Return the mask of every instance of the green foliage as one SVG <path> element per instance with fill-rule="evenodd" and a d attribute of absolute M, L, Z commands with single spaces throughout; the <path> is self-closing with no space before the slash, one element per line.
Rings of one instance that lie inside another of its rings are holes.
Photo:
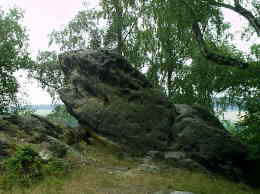
<path fill-rule="evenodd" d="M 55 109 L 51 112 L 53 113 L 48 114 L 47 118 L 56 123 L 62 124 L 67 126 L 74 127 L 78 125 L 78 121 L 72 116 L 67 112 L 65 105 L 59 105 L 55 107 Z"/>
<path fill-rule="evenodd" d="M 87 48 L 85 47 L 92 48 L 97 48 L 101 46 L 100 44 L 101 44 L 102 29 L 98 29 L 98 24 L 99 14 L 101 14 L 97 11 L 92 9 L 93 10 L 79 11 L 78 14 L 61 30 L 54 30 L 50 35 L 50 40 L 49 45 L 55 44 L 60 46 L 60 50 L 62 51 L 66 51 Z"/>
<path fill-rule="evenodd" d="M 215 52 L 222 55 L 244 61 L 249 59 L 232 44 L 232 35 L 228 30 L 231 25 L 224 22 L 224 16 L 219 6 L 216 6 L 216 1 L 209 0 L 205 1 L 198 0 L 190 2 L 186 0 L 174 0 L 170 1 L 162 0 L 142 1 L 122 0 L 124 1 L 112 0 L 105 0 L 100 3 L 101 7 L 97 9 L 86 9 L 79 12 L 63 29 L 53 31 L 50 35 L 50 44 L 55 44 L 59 46 L 61 51 L 66 51 L 85 48 L 95 48 L 104 47 L 117 50 L 121 54 L 126 57 L 131 64 L 140 69 L 146 66 L 147 72 L 147 76 L 156 87 L 160 85 L 174 99 L 179 103 L 197 103 L 205 105 L 212 109 L 213 105 L 213 100 L 219 93 L 228 93 L 229 100 L 224 103 L 235 104 L 234 96 L 239 97 L 238 90 L 246 79 L 251 79 L 249 73 L 244 73 L 242 81 L 239 80 L 241 72 L 225 67 L 217 68 L 215 63 L 207 61 L 201 53 L 202 48 L 194 38 L 192 27 L 194 22 L 198 22 L 203 34 L 206 46 Z M 55 74 L 50 73 L 56 66 L 58 57 L 50 58 L 41 54 L 38 61 L 40 71 L 46 76 L 40 76 L 41 83 L 49 88 L 56 89 L 65 84 L 61 73 Z M 257 45 L 252 45 L 252 55 L 257 56 L 258 49 Z M 255 1 L 249 1 L 253 6 L 251 11 L 254 12 Z M 246 5 L 241 0 L 242 6 Z"/>
<path fill-rule="evenodd" d="M 15 107 L 11 107 L 10 113 L 14 114 L 27 116 L 35 113 L 36 110 L 32 109 L 28 104 L 28 103 L 21 101 L 19 101 L 16 105 Z"/>
<path fill-rule="evenodd" d="M 50 40 L 49 44 L 52 45 L 54 44 L 59 46 L 61 52 L 81 49 L 86 48 L 93 48 L 95 49 L 101 47 L 102 42 L 103 30 L 98 27 L 98 23 L 100 12 L 93 10 L 87 10 L 85 11 L 80 11 L 63 29 L 59 30 L 54 30 L 49 34 Z M 59 65 L 58 52 L 52 51 L 39 51 L 36 62 L 30 70 L 30 76 L 36 79 L 40 82 L 42 87 L 46 89 L 55 101 L 58 97 L 56 90 L 66 85 L 66 81 L 62 72 Z"/>
<path fill-rule="evenodd" d="M 13 156 L 5 160 L 2 166 L 3 171 L 1 180 L 0 185 L 2 189 L 7 190 L 11 189 L 14 187 L 29 187 L 38 182 L 42 180 L 51 176 L 63 176 L 68 174 L 72 168 L 71 162 L 64 159 L 60 159 L 56 157 L 54 157 L 47 161 L 43 161 L 37 152 L 33 150 L 30 146 L 24 146 L 22 147 L 18 147 Z"/>
<path fill-rule="evenodd" d="M 42 88 L 47 89 L 48 93 L 50 94 L 54 101 L 58 99 L 58 96 L 56 90 L 64 86 L 64 76 L 59 66 L 58 57 L 58 53 L 54 51 L 50 52 L 51 51 L 40 51 L 38 54 L 36 61 L 31 67 L 29 70 L 29 76 L 37 80 L 38 80 L 41 85 Z"/>
<path fill-rule="evenodd" d="M 250 102 L 250 98 L 257 100 L 257 92 L 260 88 L 259 44 L 253 44 L 249 55 L 237 49 L 232 41 L 233 35 L 229 30 L 232 24 L 226 23 L 221 7 L 227 2 L 211 0 L 202 1 L 174 0 L 169 1 L 163 0 L 140 1 L 124 0 L 102 0 L 100 9 L 96 10 L 86 9 L 78 13 L 63 29 L 53 31 L 50 35 L 50 44 L 55 44 L 59 46 L 61 52 L 85 48 L 95 48 L 103 47 L 116 50 L 138 69 L 145 67 L 147 78 L 152 82 L 153 86 L 164 89 L 164 93 L 171 97 L 174 103 L 199 104 L 206 106 L 212 111 L 217 103 L 223 112 L 230 105 L 235 105 L 241 110 L 247 110 L 245 104 Z M 36 71 L 43 86 L 54 91 L 66 84 L 58 66 L 57 55 L 46 52 L 39 55 Z M 193 23 L 197 22 L 202 33 L 205 46 L 219 55 L 242 61 L 250 62 L 250 67 L 244 70 L 224 66 L 205 59 L 203 45 L 194 38 Z M 259 6 L 255 0 L 239 1 L 239 3 L 259 18 Z M 63 110 L 59 110 L 50 117 L 57 117 L 61 113 L 61 118 L 69 120 Z M 250 31 L 245 31 L 246 36 L 251 36 Z M 246 113 L 250 118 L 252 113 Z M 223 96 L 220 100 L 218 96 Z M 254 128 L 249 126 L 250 130 Z"/>
<path fill-rule="evenodd" d="M 68 148 L 67 148 L 65 144 L 60 143 L 56 142 L 54 142 L 50 145 L 49 149 L 54 155 L 54 156 L 59 158 L 64 157 L 65 157 L 65 156 L 67 153 Z"/>
<path fill-rule="evenodd" d="M 8 112 L 10 106 L 17 106 L 17 99 L 16 94 L 18 90 L 18 85 L 13 73 L 18 70 L 22 68 L 28 68 L 32 64 L 31 60 L 27 51 L 27 41 L 28 39 L 24 29 L 20 23 L 20 21 L 23 17 L 23 12 L 18 9 L 11 9 L 6 12 L 0 9 L 0 54 L 1 52 L 0 61 L 0 113 Z"/>
<path fill-rule="evenodd" d="M 238 128 L 235 124 L 235 123 L 228 120 L 223 120 L 221 121 L 224 127 L 230 132 L 236 134 L 236 133 L 238 129 Z"/>
<path fill-rule="evenodd" d="M 70 162 L 64 159 L 54 158 L 53 158 L 48 161 L 48 162 L 44 167 L 44 169 L 45 175 L 54 176 L 60 176 L 69 175 L 67 174 L 71 171 L 72 167 Z"/>
<path fill-rule="evenodd" d="M 250 156 L 251 158 L 260 159 L 260 95 L 258 95 L 258 96 L 246 101 L 246 103 L 245 107 L 247 111 L 247 114 L 243 117 L 241 121 L 236 124 L 239 128 L 237 135 L 246 143 L 250 146 L 251 150 Z"/>
<path fill-rule="evenodd" d="M 12 157 L 6 160 L 4 164 L 5 172 L 4 178 L 2 183 L 3 189 L 7 189 L 11 188 L 16 185 L 21 186 L 30 186 L 31 184 L 36 182 L 42 179 L 43 174 L 42 171 L 42 161 L 40 157 L 37 152 L 34 151 L 31 147 L 27 146 L 25 147 L 21 147 L 17 149 L 17 150 Z"/>
<path fill-rule="evenodd" d="M 251 47 L 251 52 L 259 61 L 260 59 L 260 44 L 253 44 Z"/>

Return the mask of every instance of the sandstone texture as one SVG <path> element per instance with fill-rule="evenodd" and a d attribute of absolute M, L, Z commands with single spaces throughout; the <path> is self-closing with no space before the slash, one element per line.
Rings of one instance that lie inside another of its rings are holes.
<path fill-rule="evenodd" d="M 117 143 L 122 147 L 124 151 L 137 155 L 144 155 L 150 151 L 159 151 L 164 159 L 173 163 L 178 163 L 178 161 L 183 161 L 197 168 L 201 167 L 211 171 L 234 177 L 244 177 L 247 172 L 250 161 L 247 160 L 247 147 L 229 133 L 222 125 L 217 118 L 204 107 L 197 105 L 192 106 L 181 104 L 175 104 L 157 88 L 153 88 L 145 76 L 128 63 L 124 58 L 108 50 L 99 50 L 81 50 L 65 53 L 60 56 L 60 63 L 65 76 L 66 86 L 59 90 L 60 97 L 71 114 L 78 119 L 79 123 L 85 128 L 93 130 L 97 133 Z"/>

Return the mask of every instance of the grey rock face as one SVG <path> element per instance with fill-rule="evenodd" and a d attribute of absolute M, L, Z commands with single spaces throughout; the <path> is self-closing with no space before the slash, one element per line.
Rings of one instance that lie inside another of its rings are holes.
<path fill-rule="evenodd" d="M 188 158 L 187 154 L 184 152 L 177 151 L 175 152 L 171 151 L 169 152 L 165 152 L 164 157 L 167 163 L 177 167 L 181 167 L 192 170 L 199 170 L 205 172 L 207 172 L 207 170 L 200 164 L 194 160 L 190 158 Z"/>
<path fill-rule="evenodd" d="M 184 152 L 180 152 L 176 151 L 177 152 L 165 152 L 164 158 L 167 159 L 180 160 L 186 158 L 186 154 Z"/>
<path fill-rule="evenodd" d="M 153 150 L 176 153 L 174 157 L 187 163 L 187 159 L 193 161 L 209 170 L 226 174 L 232 174 L 235 176 L 243 176 L 235 171 L 226 170 L 228 165 L 231 169 L 240 169 L 245 170 L 247 163 L 245 159 L 247 154 L 247 148 L 227 132 L 217 118 L 204 108 L 199 106 L 175 105 L 165 96 L 160 92 L 151 86 L 145 76 L 135 69 L 123 58 L 107 50 L 81 50 L 63 54 L 60 57 L 60 61 L 65 77 L 67 86 L 59 91 L 62 100 L 71 114 L 76 117 L 83 126 L 89 128 L 121 145 L 127 151 L 132 153 L 141 155 Z"/>
<path fill-rule="evenodd" d="M 154 149 L 159 150 L 164 150 L 167 146 L 167 144 L 171 137 L 171 128 L 168 127 L 173 125 L 175 112 L 174 106 L 169 99 L 156 90 L 152 88 L 150 84 L 142 74 L 131 66 L 126 60 L 117 55 L 105 50 L 95 51 L 88 50 L 69 53 L 60 56 L 61 65 L 66 78 L 67 86 L 59 91 L 61 99 L 67 107 L 68 111 L 78 119 L 80 124 L 87 128 L 90 128 L 118 143 L 128 151 L 138 155 Z"/>
<path fill-rule="evenodd" d="M 10 115 L 0 115 L 0 160 L 9 157 L 14 150 L 16 145 L 32 144 L 35 149 L 38 149 L 34 151 L 38 151 L 43 158 L 48 160 L 49 156 L 64 157 L 70 148 L 66 141 L 66 135 L 70 133 L 69 129 L 59 127 L 47 120 L 46 118 L 35 115 L 28 116 Z"/>
<path fill-rule="evenodd" d="M 234 137 L 232 137 L 230 133 L 226 131 L 218 119 L 211 114 L 204 108 L 200 106 L 175 105 L 178 113 L 174 127 L 174 140 L 171 145 L 171 149 L 177 151 L 185 152 L 188 158 L 190 158 L 212 171 L 221 171 L 230 175 L 232 174 L 236 176 L 242 176 L 242 174 L 237 171 L 236 167 L 241 168 L 246 168 L 247 163 L 246 159 L 247 155 L 247 147 L 241 144 L 241 142 Z M 230 170 L 225 169 L 226 165 L 230 167 Z"/>

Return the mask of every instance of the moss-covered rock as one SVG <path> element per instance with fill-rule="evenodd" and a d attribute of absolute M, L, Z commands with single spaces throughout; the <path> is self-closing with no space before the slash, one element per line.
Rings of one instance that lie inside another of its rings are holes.
<path fill-rule="evenodd" d="M 43 117 L 36 115 L 28 115 L 24 116 L 16 115 L 0 115 L 0 160 L 6 159 L 14 153 L 17 147 L 24 145 L 29 145 L 33 147 L 36 151 L 41 152 L 47 152 L 56 157 L 64 157 L 69 149 L 71 148 L 68 144 L 72 145 L 73 144 L 78 143 L 83 140 L 84 142 L 84 135 L 87 133 L 82 130 L 73 130 L 73 135 L 70 134 L 72 130 L 69 128 L 64 128 L 54 124 L 47 119 Z M 72 136 L 75 140 L 72 141 Z"/>
<path fill-rule="evenodd" d="M 119 144 L 127 151 L 137 155 L 141 155 L 150 150 L 160 150 L 161 152 L 174 151 L 180 151 L 186 153 L 188 159 L 194 161 L 208 170 L 236 177 L 242 177 L 246 174 L 248 165 L 250 162 L 246 160 L 247 152 L 247 147 L 243 145 L 240 141 L 232 136 L 224 128 L 217 118 L 206 109 L 197 105 L 192 106 L 184 105 L 175 105 L 168 98 L 155 88 L 154 89 L 144 75 L 130 65 L 125 59 L 118 55 L 107 50 L 101 49 L 99 50 L 82 50 L 65 53 L 60 56 L 60 61 L 65 77 L 67 83 L 66 87 L 59 90 L 60 96 L 66 106 L 68 111 L 76 118 L 83 127 L 90 129 L 110 139 Z"/>

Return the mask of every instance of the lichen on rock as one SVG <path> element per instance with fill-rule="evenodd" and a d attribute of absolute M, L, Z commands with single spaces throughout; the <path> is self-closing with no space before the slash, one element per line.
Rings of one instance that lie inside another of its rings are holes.
<path fill-rule="evenodd" d="M 82 126 L 92 130 L 101 135 L 117 143 L 128 152 L 138 155 L 142 155 L 152 150 L 157 150 L 161 152 L 183 152 L 187 157 L 185 161 L 190 160 L 201 165 L 208 170 L 238 177 L 242 177 L 248 168 L 247 153 L 247 147 L 243 145 L 240 141 L 232 136 L 222 125 L 217 118 L 206 109 L 200 106 L 178 105 L 174 104 L 170 99 L 151 85 L 144 75 L 129 64 L 123 57 L 105 49 L 93 50 L 88 49 L 64 53 L 60 57 L 60 64 L 65 76 L 66 86 L 59 90 L 60 97 L 66 106 L 68 111 L 76 118 Z"/>

